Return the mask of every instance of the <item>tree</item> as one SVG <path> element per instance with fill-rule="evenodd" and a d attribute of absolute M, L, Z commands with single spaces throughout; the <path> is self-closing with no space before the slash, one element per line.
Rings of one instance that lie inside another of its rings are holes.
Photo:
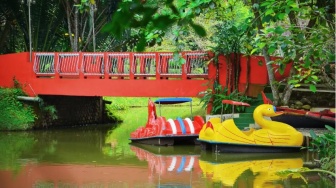
<path fill-rule="evenodd" d="M 161 42 L 165 33 L 175 25 L 180 26 L 179 30 L 175 31 L 177 41 L 181 32 L 179 32 L 189 25 L 194 30 L 197 35 L 202 36 L 206 35 L 204 28 L 194 22 L 193 19 L 198 16 L 203 6 L 208 7 L 211 2 L 210 0 L 192 1 L 182 0 L 175 3 L 171 0 L 163 0 L 155 2 L 153 1 L 144 1 L 136 0 L 134 1 L 126 1 L 120 2 L 118 11 L 113 14 L 112 19 L 104 28 L 104 31 L 109 33 L 119 38 L 122 38 L 124 32 L 130 28 L 136 29 L 137 33 L 137 40 L 136 51 L 143 51 L 147 45 Z"/>
<path fill-rule="evenodd" d="M 252 7 L 258 27 L 257 46 L 262 52 L 266 60 L 269 76 L 269 80 L 272 90 L 275 105 L 287 105 L 293 88 L 298 87 L 304 83 L 310 85 L 310 89 L 315 92 L 317 83 L 321 82 L 321 79 L 327 80 L 333 88 L 335 80 L 328 77 L 324 67 L 327 67 L 335 58 L 335 51 L 334 47 L 335 39 L 335 29 L 332 23 L 334 23 L 334 17 L 330 14 L 334 14 L 334 6 L 329 6 L 335 3 L 322 1 L 308 1 L 304 0 L 300 1 L 284 0 L 280 1 L 270 0 L 262 1 L 256 0 L 252 0 Z M 279 85 L 274 79 L 273 68 L 271 64 L 276 64 L 280 67 L 278 71 L 283 72 L 284 69 L 288 62 L 293 62 L 289 78 L 283 82 L 285 86 L 284 90 L 280 90 Z M 285 58 L 277 61 L 271 61 L 270 55 L 280 55 Z M 280 97 L 280 92 L 284 93 Z"/>
<path fill-rule="evenodd" d="M 325 1 L 309 0 L 301 0 L 297 1 L 289 0 L 255 0 L 247 1 L 238 1 L 244 3 L 248 7 L 254 17 L 246 20 L 251 28 L 256 27 L 255 33 L 252 29 L 247 30 L 245 37 L 257 39 L 252 45 L 246 45 L 243 41 L 240 50 L 249 53 L 248 55 L 261 53 L 265 57 L 270 86 L 271 86 L 275 105 L 287 105 L 293 88 L 299 86 L 304 83 L 309 84 L 311 91 L 316 92 L 316 84 L 323 80 L 328 82 L 330 86 L 334 87 L 335 83 L 335 78 L 329 77 L 328 72 L 332 70 L 329 65 L 335 58 L 335 50 L 334 46 L 335 40 L 334 18 L 335 8 L 335 2 L 330 0 Z M 228 9 L 234 10 L 233 6 L 224 6 L 228 4 L 236 3 L 237 1 L 219 1 L 215 0 L 183 1 L 162 0 L 154 7 L 152 1 L 125 1 L 120 4 L 120 9 L 115 13 L 111 22 L 107 24 L 104 30 L 109 32 L 114 35 L 120 37 L 123 31 L 129 28 L 134 28 L 139 29 L 137 44 L 137 50 L 141 51 L 155 39 L 160 42 L 165 33 L 175 25 L 181 26 L 182 30 L 190 26 L 198 35 L 202 36 L 206 35 L 205 29 L 199 24 L 195 24 L 194 21 L 197 16 L 211 9 L 219 12 L 214 15 L 223 20 L 229 18 L 228 13 L 233 13 L 234 11 L 229 12 Z M 279 66 L 278 72 L 283 73 L 284 69 L 289 62 L 293 63 L 289 78 L 279 83 L 275 81 L 274 72 L 272 64 L 275 64 Z M 271 61 L 271 55 L 283 57 L 281 60 Z M 281 87 L 281 84 L 285 84 L 285 88 Z M 218 43 L 225 42 L 217 40 Z M 249 47 L 254 47 L 253 51 Z M 283 95 L 279 96 L 282 91 Z M 179 36 L 179 32 L 175 32 Z"/>
<path fill-rule="evenodd" d="M 112 37 L 100 32 L 101 28 L 109 19 L 117 7 L 118 0 L 112 0 L 108 1 L 104 0 L 89 1 L 69 0 L 52 0 L 48 1 L 40 0 L 36 0 L 30 4 L 31 12 L 32 51 L 56 51 L 60 52 L 67 51 L 95 51 L 94 47 L 99 51 L 121 51 L 124 41 L 122 40 L 116 40 Z M 0 53 L 7 53 L 29 51 L 29 20 L 27 0 L 19 1 L 21 0 L 0 0 L 2 6 L 0 8 L 0 17 L 1 21 L 0 30 Z M 125 35 L 126 40 L 129 40 L 128 35 Z"/>

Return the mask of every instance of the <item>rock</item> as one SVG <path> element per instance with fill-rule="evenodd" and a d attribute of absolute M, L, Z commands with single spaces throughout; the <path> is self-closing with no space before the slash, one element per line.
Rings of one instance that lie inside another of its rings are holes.
<path fill-rule="evenodd" d="M 295 104 L 297 106 L 302 106 L 304 104 L 300 101 L 296 101 Z"/>
<path fill-rule="evenodd" d="M 304 104 L 309 104 L 310 106 L 311 102 L 308 98 L 305 97 L 301 99 L 301 102 Z"/>
<path fill-rule="evenodd" d="M 311 106 L 307 104 L 305 106 L 304 104 L 301 108 L 305 110 L 310 110 L 311 108 Z"/>

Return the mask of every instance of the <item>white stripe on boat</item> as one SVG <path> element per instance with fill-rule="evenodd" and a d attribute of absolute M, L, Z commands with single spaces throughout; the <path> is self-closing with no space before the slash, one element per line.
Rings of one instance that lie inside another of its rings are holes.
<path fill-rule="evenodd" d="M 172 157 L 172 160 L 170 166 L 169 165 L 168 171 L 173 171 L 176 165 L 177 157 Z"/>
<path fill-rule="evenodd" d="M 168 121 L 172 129 L 172 133 L 175 134 L 177 134 L 177 130 L 176 125 L 174 121 L 175 120 L 170 119 L 166 120 Z"/>
<path fill-rule="evenodd" d="M 195 132 L 194 126 L 190 118 L 185 118 L 186 122 L 187 121 L 190 131 L 191 134 L 194 134 Z"/>
<path fill-rule="evenodd" d="M 192 157 L 190 157 L 189 163 L 187 167 L 186 166 L 185 171 L 191 171 L 191 168 L 192 170 L 194 163 L 195 159 L 192 155 Z"/>

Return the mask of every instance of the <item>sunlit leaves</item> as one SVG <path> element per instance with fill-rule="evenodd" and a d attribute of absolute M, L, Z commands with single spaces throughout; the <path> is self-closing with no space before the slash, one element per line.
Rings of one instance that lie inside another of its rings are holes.
<path fill-rule="evenodd" d="M 103 31 L 108 32 L 116 36 L 121 37 L 125 30 L 130 29 L 137 29 L 140 38 L 137 45 L 137 50 L 143 50 L 148 44 L 152 44 L 153 38 L 154 36 L 156 42 L 161 42 L 164 35 L 175 23 L 183 28 L 189 25 L 195 32 L 198 36 L 204 37 L 206 33 L 205 29 L 200 25 L 194 23 L 193 19 L 202 12 L 202 8 L 209 5 L 210 0 L 186 1 L 185 0 L 176 2 L 169 0 L 160 0 L 161 6 L 157 3 L 156 7 L 149 3 L 141 1 L 124 1 L 120 3 L 119 9 L 113 16 L 111 22 L 104 27 Z M 160 33 L 162 35 L 153 35 L 156 33 Z"/>
<path fill-rule="evenodd" d="M 268 9 L 265 13 L 266 17 L 268 15 L 270 15 L 274 13 L 274 10 L 272 9 Z"/>
<path fill-rule="evenodd" d="M 278 19 L 280 20 L 284 20 L 284 19 L 286 15 L 286 13 L 281 13 L 277 14 Z"/>

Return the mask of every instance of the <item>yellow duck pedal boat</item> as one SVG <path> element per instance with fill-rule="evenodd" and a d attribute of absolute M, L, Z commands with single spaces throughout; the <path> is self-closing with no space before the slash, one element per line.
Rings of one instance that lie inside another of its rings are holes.
<path fill-rule="evenodd" d="M 262 129 L 252 129 L 245 131 L 240 130 L 235 124 L 233 119 L 228 119 L 222 122 L 221 123 L 221 118 L 213 118 L 204 124 L 199 135 L 199 140 L 204 149 L 212 148 L 213 151 L 218 152 L 295 152 L 300 150 L 304 139 L 303 134 L 291 126 L 287 124 L 270 120 L 263 117 L 272 117 L 283 114 L 281 112 L 277 112 L 275 107 L 273 105 L 265 104 L 260 105 L 254 110 L 253 115 L 254 120 Z M 240 105 L 249 106 L 249 104 L 228 100 L 223 100 L 223 103 L 234 105 Z"/>

